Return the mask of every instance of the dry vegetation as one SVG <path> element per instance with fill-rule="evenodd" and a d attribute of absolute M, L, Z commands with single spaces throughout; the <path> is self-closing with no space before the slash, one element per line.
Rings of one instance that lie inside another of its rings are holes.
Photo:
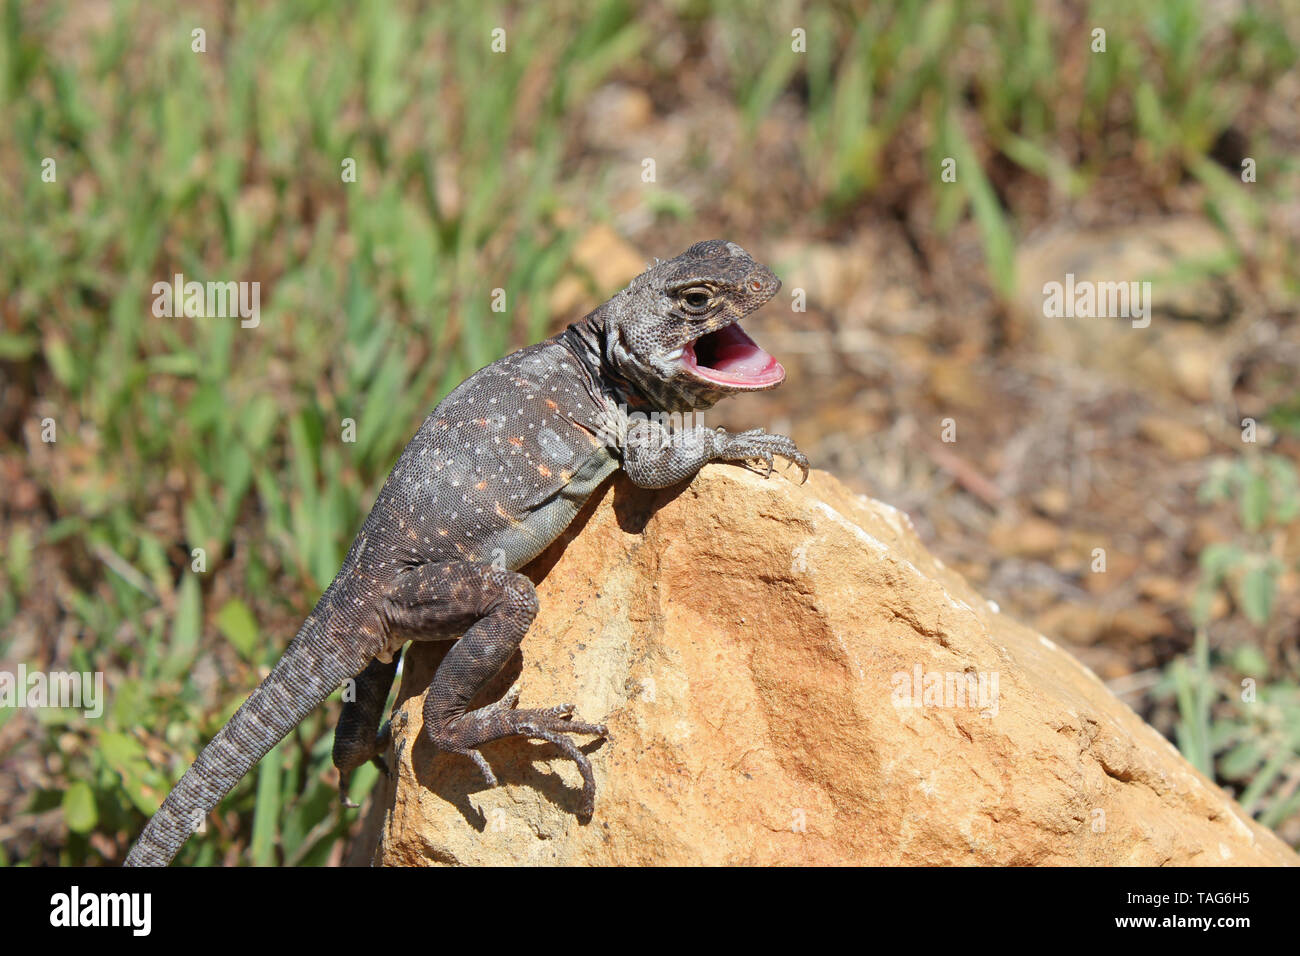
<path fill-rule="evenodd" d="M 806 312 L 771 307 L 748 325 L 791 371 L 785 388 L 714 418 L 790 432 L 819 466 L 910 512 L 932 549 L 1008 610 L 1064 643 L 1292 844 L 1300 844 L 1300 528 L 1295 509 L 1300 410 L 1297 250 L 1300 245 L 1300 12 L 1294 3 L 769 3 L 529 4 L 500 19 L 476 5 L 362 4 L 354 14 L 305 0 L 274 5 L 8 4 L 0 32 L 0 320 L 0 668 L 104 670 L 111 701 L 103 719 L 0 709 L 0 862 L 117 863 L 148 812 L 281 649 L 332 574 L 400 447 L 438 397 L 471 370 L 578 317 L 653 257 L 713 235 L 738 240 L 808 296 Z M 287 741 L 211 817 L 218 837 L 186 846 L 182 861 L 336 862 L 352 820 L 334 810 L 327 707 Z M 1112 319 L 1045 320 L 1041 285 L 1067 273 L 1153 282 L 1155 309 L 1149 329 Z M 153 318 L 150 286 L 174 274 L 262 282 L 262 324 Z M 1258 705 L 1240 704 L 1241 679 L 1257 682 Z M 508 51 L 490 52 L 491 29 L 506 26 Z M 341 419 L 358 422 L 358 442 L 339 443 Z M 498 286 L 512 305 L 504 320 L 489 304 Z M 344 157 L 357 160 L 358 182 L 339 181 Z M 205 574 L 190 573 L 194 547 L 210 556 Z M 207 53 L 191 52 L 193 28 L 207 29 Z M 57 159 L 57 182 L 41 181 L 43 158 Z M 793 28 L 806 29 L 806 53 L 791 50 Z M 41 441 L 45 418 L 57 422 L 57 443 Z M 1106 52 L 1091 51 L 1094 28 L 1106 29 Z M 1255 443 L 1242 442 L 1244 418 L 1258 423 Z"/>

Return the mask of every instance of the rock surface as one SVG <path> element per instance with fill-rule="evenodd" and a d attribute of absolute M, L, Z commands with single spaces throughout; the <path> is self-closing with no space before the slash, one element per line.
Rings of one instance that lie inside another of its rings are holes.
<path fill-rule="evenodd" d="M 1015 297 L 1042 351 L 1103 375 L 1149 383 L 1199 403 L 1223 391 L 1225 376 L 1231 376 L 1223 361 L 1223 329 L 1215 330 L 1241 311 L 1229 282 L 1221 273 L 1233 250 L 1220 230 L 1205 217 L 1184 216 L 1137 222 L 1107 229 L 1056 232 L 1022 245 L 1016 261 L 1019 289 Z M 1073 286 L 1150 282 L 1149 314 L 1145 318 L 1048 316 L 1045 307 L 1045 283 L 1065 284 L 1067 275 L 1073 276 Z"/>
<path fill-rule="evenodd" d="M 801 486 L 777 473 L 769 481 L 737 466 L 708 466 L 689 486 L 647 493 L 618 478 L 593 499 L 566 535 L 529 567 L 543 606 L 522 652 L 479 702 L 499 697 L 517 677 L 524 707 L 574 701 L 582 718 L 608 722 L 610 741 L 579 740 L 591 755 L 599 788 L 595 816 L 585 824 L 575 816 L 580 779 L 573 764 L 539 741 L 506 740 L 483 749 L 503 786 L 488 790 L 469 759 L 435 752 L 420 736 L 422 695 L 445 646 L 416 644 L 408 652 L 394 725 L 396 781 L 376 789 L 369 825 L 354 856 L 384 864 L 1296 864 L 1297 856 L 1199 773 L 1080 664 L 1045 638 L 1003 616 L 921 546 L 904 514 L 848 490 L 821 471 Z"/>

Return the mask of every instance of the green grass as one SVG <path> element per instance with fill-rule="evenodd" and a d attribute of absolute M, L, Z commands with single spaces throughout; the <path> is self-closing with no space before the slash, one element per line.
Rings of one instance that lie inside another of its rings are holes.
<path fill-rule="evenodd" d="M 16 323 L 5 327 L 4 355 L 35 373 L 41 413 L 56 419 L 58 440 L 35 466 L 60 518 L 41 533 L 75 567 L 78 589 L 68 601 L 84 666 L 109 670 L 113 711 L 99 723 L 68 722 L 71 739 L 41 741 L 41 750 L 63 749 L 64 775 L 91 787 L 39 795 L 32 812 L 63 799 L 71 835 L 60 859 L 78 863 L 100 856 L 83 835 L 135 831 L 191 757 L 274 659 L 332 575 L 393 459 L 436 398 L 477 367 L 544 332 L 547 295 L 565 265 L 571 235 L 556 222 L 563 115 L 603 76 L 602 51 L 626 51 L 640 33 L 623 3 L 606 2 L 591 16 L 530 11 L 511 18 L 511 56 L 493 56 L 486 41 L 495 22 L 485 11 L 365 6 L 345 16 L 326 4 L 243 5 L 229 34 L 210 23 L 207 54 L 190 52 L 191 16 L 127 4 L 71 58 L 57 41 L 77 18 L 67 13 L 38 22 L 15 2 L 6 8 L 4 50 L 6 149 L 3 288 Z M 246 780 L 230 804 L 253 816 L 251 860 L 268 862 L 277 836 L 300 862 L 320 862 L 343 828 L 315 829 L 333 811 L 326 724 L 316 717 Z M 262 283 L 261 326 L 244 330 L 236 320 L 154 318 L 151 286 L 177 272 L 196 280 L 256 279 Z M 542 61 L 557 78 L 526 117 L 517 107 L 530 68 Z M 228 674 L 200 691 L 189 678 L 201 654 L 217 645 Z M 490 311 L 491 291 L 505 289 L 511 322 Z M 209 863 L 211 841 L 193 841 L 184 858 Z M 38 172 L 46 155 L 57 160 L 57 183 L 41 183 Z M 30 545 L 19 539 L 8 560 L 20 570 Z M 356 160 L 357 183 L 340 180 L 345 156 Z M 194 549 L 204 551 L 206 571 L 191 573 Z M 355 421 L 355 443 L 341 441 L 345 419 Z M 136 813 L 120 807 L 122 783 Z"/>
<path fill-rule="evenodd" d="M 1093 3 L 1080 25 L 1063 32 L 1034 3 L 955 1 L 809 5 L 786 21 L 755 0 L 670 3 L 646 12 L 622 0 L 520 6 L 500 15 L 478 4 L 373 3 L 346 9 L 313 0 L 235 6 L 202 22 L 181 4 L 35 5 L 5 0 L 0 39 L 0 364 L 27 401 L 0 450 L 37 481 L 54 517 L 7 526 L 0 595 L 1 657 L 42 607 L 63 624 L 62 639 L 41 644 L 32 666 L 106 671 L 111 708 L 99 722 L 47 711 L 17 757 L 52 768 L 22 814 L 31 825 L 61 807 L 56 840 L 17 842 L 7 861 L 82 863 L 114 860 L 194 754 L 243 699 L 330 579 L 395 455 L 436 399 L 473 369 L 546 332 L 548 299 L 581 228 L 609 216 L 603 182 L 574 182 L 580 113 L 593 92 L 610 77 L 672 90 L 685 70 L 715 70 L 751 134 L 782 97 L 801 109 L 797 175 L 814 199 L 810 206 L 772 207 L 773 227 L 811 232 L 889 199 L 900 180 L 928 195 L 940 233 L 972 217 L 982 238 L 991 287 L 1011 291 L 1018 210 L 994 159 L 1067 195 L 1082 195 L 1117 161 L 1153 191 L 1185 173 L 1204 181 L 1212 210 L 1258 217 L 1260 204 L 1206 155 L 1230 121 L 1243 122 L 1261 170 L 1296 170 L 1238 111 L 1296 59 L 1294 5 L 1249 5 L 1209 50 L 1198 3 Z M 327 712 L 319 712 L 267 758 L 209 821 L 216 833 L 183 849 L 183 862 L 218 863 L 244 834 L 241 861 L 322 864 L 348 825 L 334 810 Z M 229 319 L 157 319 L 150 313 L 151 285 L 181 271 L 188 279 L 261 281 L 261 326 L 250 330 Z M 718 215 L 684 207 L 665 190 L 654 210 L 662 218 Z M 1085 52 L 1091 23 L 1108 27 L 1108 54 Z M 57 444 L 33 441 L 32 425 L 49 416 L 57 422 Z M 958 159 L 958 183 L 940 184 L 937 169 L 946 156 Z M 490 31 L 508 27 L 508 53 L 490 52 Z M 807 54 L 790 51 L 790 29 L 807 29 Z M 207 53 L 191 52 L 191 29 L 207 27 Z M 676 60 L 657 42 L 676 33 L 684 53 Z M 340 181 L 344 158 L 355 159 L 358 182 Z M 40 181 L 44 158 L 57 162 L 57 182 Z M 505 315 L 490 310 L 494 288 L 507 294 Z M 374 781 L 369 767 L 353 783 L 356 798 Z M 345 418 L 355 421 L 356 442 L 341 441 Z M 716 41 L 721 60 L 701 56 Z"/>
<path fill-rule="evenodd" d="M 1286 647 L 1285 624 L 1276 612 L 1275 595 L 1288 537 L 1294 537 L 1300 525 L 1300 478 L 1291 462 L 1279 456 L 1246 454 L 1239 458 L 1214 460 L 1199 495 L 1201 502 L 1236 504 L 1236 527 L 1229 539 L 1208 545 L 1200 554 L 1201 577 L 1191 611 L 1197 629 L 1191 655 L 1172 660 L 1164 671 L 1157 695 L 1172 698 L 1179 718 L 1175 730 L 1180 751 L 1204 774 L 1232 783 L 1244 808 L 1272 828 L 1300 814 L 1300 681 L 1287 674 L 1281 652 L 1271 658 L 1263 649 Z M 1254 641 L 1227 649 L 1211 646 L 1211 604 L 1217 595 L 1227 594 L 1253 630 Z"/>
<path fill-rule="evenodd" d="M 1201 4 L 1188 0 L 1140 6 L 1105 1 L 1069 6 L 1087 12 L 1066 32 L 1039 3 L 904 2 L 872 5 L 858 18 L 829 6 L 808 11 L 808 52 L 801 68 L 799 55 L 781 49 L 763 59 L 741 13 L 759 16 L 755 4 L 727 3 L 739 14 L 729 20 L 738 94 L 746 116 L 755 123 L 793 74 L 806 78 L 809 132 L 802 145 L 806 171 L 818 184 L 824 212 L 834 217 L 888 187 L 902 169 L 919 162 L 926 167 L 920 188 L 933 193 L 934 226 L 941 235 L 968 214 L 977 222 L 991 286 L 1005 298 L 1015 289 L 1016 195 L 1004 176 L 992 181 L 988 168 L 995 157 L 1049 184 L 1061 196 L 1079 197 L 1120 165 L 1142 190 L 1158 194 L 1187 174 L 1206 186 L 1208 214 L 1225 225 L 1235 214 L 1257 228 L 1269 190 L 1242 190 L 1239 170 L 1228 171 L 1206 155 L 1235 121 L 1240 127 L 1267 81 L 1296 59 L 1298 31 L 1281 27 L 1284 6 L 1243 10 L 1228 32 L 1208 30 Z M 1294 194 L 1300 166 L 1289 152 L 1258 136 L 1248 138 L 1247 153 L 1271 173 L 1272 190 Z M 938 184 L 938 171 L 946 159 L 956 161 L 957 182 Z M 1106 52 L 1092 52 L 1092 29 L 1106 28 Z M 922 156 L 912 132 L 919 129 L 929 145 Z M 766 64 L 745 75 L 745 62 Z"/>

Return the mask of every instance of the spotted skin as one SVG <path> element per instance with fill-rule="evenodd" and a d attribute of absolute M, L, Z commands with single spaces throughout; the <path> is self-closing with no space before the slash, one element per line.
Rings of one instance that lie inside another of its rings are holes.
<path fill-rule="evenodd" d="M 725 395 L 779 385 L 728 386 L 701 378 L 681 361 L 682 348 L 733 323 L 769 300 L 781 286 L 775 275 L 733 243 L 717 240 L 696 244 L 675 259 L 658 262 L 596 311 L 545 342 L 517 351 L 475 373 L 437 405 L 396 462 L 336 576 L 276 667 L 183 775 L 128 854 L 127 865 L 166 865 L 200 821 L 252 766 L 340 684 L 345 685 L 344 706 L 333 748 L 344 799 L 350 774 L 370 760 L 387 770 L 388 727 L 379 723 L 405 642 L 454 640 L 425 695 L 423 731 L 437 748 L 471 758 L 491 786 L 498 781 L 477 748 L 494 740 L 518 736 L 549 741 L 577 765 L 584 782 L 577 809 L 582 817 L 593 813 L 596 785 L 589 760 L 569 735 L 606 735 L 606 727 L 576 718 L 573 705 L 517 709 L 517 694 L 474 711 L 468 704 L 519 648 L 538 609 L 531 581 L 517 572 L 563 532 L 593 492 L 620 466 L 638 486 L 658 488 L 688 479 L 709 461 L 758 461 L 771 472 L 774 455 L 791 459 L 807 474 L 807 461 L 789 438 L 756 430 L 735 434 L 704 427 L 674 430 L 632 412 L 682 412 L 710 407 Z"/>

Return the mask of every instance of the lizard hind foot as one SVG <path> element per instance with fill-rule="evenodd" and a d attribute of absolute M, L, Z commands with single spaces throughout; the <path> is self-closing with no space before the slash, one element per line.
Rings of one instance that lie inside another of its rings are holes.
<path fill-rule="evenodd" d="M 580 817 L 589 818 L 594 810 L 596 783 L 590 760 L 569 735 L 578 734 L 608 738 L 607 726 L 575 719 L 575 704 L 565 704 L 547 708 L 534 708 L 519 710 L 501 708 L 504 700 L 468 714 L 439 733 L 433 733 L 434 742 L 439 749 L 464 755 L 476 765 L 488 787 L 499 786 L 498 780 L 478 747 L 491 741 L 511 737 L 543 740 L 553 745 L 577 766 L 583 782 L 578 811 Z"/>
<path fill-rule="evenodd" d="M 516 709 L 521 697 L 521 685 L 516 680 L 500 699 L 482 708 L 483 713 L 491 713 L 502 712 Z"/>
<path fill-rule="evenodd" d="M 564 704 L 549 708 L 527 711 L 515 711 L 511 716 L 515 718 L 516 735 L 548 741 L 575 763 L 583 779 L 583 786 L 578 812 L 579 817 L 590 818 L 594 812 L 596 789 L 594 774 L 589 758 L 577 745 L 569 735 L 573 734 L 590 735 L 605 738 L 609 736 L 606 726 L 575 719 L 576 705 Z"/>

